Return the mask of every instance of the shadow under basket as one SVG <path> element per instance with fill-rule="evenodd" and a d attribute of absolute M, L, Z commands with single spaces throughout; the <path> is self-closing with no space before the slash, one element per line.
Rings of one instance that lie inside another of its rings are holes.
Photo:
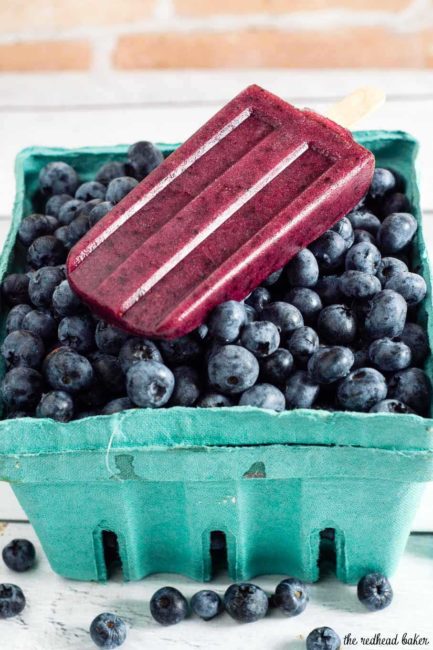
<path fill-rule="evenodd" d="M 200 409 L 176 407 L 158 410 L 138 409 L 109 416 L 96 416 L 64 424 L 45 419 L 26 418 L 0 421 L 0 480 L 9 481 L 37 533 L 53 569 L 65 577 L 84 580 L 106 580 L 113 565 L 121 566 L 124 580 L 136 580 L 155 572 L 178 572 L 199 580 L 209 580 L 225 566 L 234 581 L 266 573 L 289 574 L 311 582 L 319 579 L 319 559 L 330 561 L 341 581 L 354 582 L 371 570 L 392 574 L 403 551 L 425 482 L 433 479 L 433 420 L 413 415 L 370 414 L 301 410 L 276 413 L 250 407 Z M 57 158 L 73 164 L 83 180 L 89 179 L 103 162 L 125 159 L 126 146 L 74 150 L 34 148 L 23 151 L 17 158 L 17 195 L 11 229 L 0 264 L 1 276 L 20 268 L 21 261 L 14 251 L 19 221 L 33 210 L 39 169 Z M 372 150 L 379 165 L 393 168 L 404 177 L 416 217 L 420 223 L 419 199 L 414 166 L 417 144 L 407 133 L 383 132 L 357 132 L 357 140 Z M 414 245 L 412 266 L 425 277 L 429 293 L 417 316 L 432 338 L 431 281 L 421 226 Z M 166 155 L 175 145 L 160 145 Z M 432 377 L 431 358 L 425 368 Z"/>

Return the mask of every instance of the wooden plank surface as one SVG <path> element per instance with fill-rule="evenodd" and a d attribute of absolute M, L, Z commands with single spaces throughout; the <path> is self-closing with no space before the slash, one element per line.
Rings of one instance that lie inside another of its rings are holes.
<path fill-rule="evenodd" d="M 0 244 L 5 238 L 14 195 L 13 160 L 19 150 L 30 145 L 64 146 L 68 147 L 130 143 L 140 139 L 171 142 L 181 141 L 189 135 L 222 104 L 249 83 L 258 83 L 296 103 L 324 111 L 331 102 L 361 85 L 374 84 L 384 88 L 388 95 L 387 105 L 360 124 L 360 128 L 382 128 L 408 130 L 419 139 L 421 146 L 419 161 L 421 176 L 421 190 L 428 246 L 433 250 L 433 122 L 433 72 L 413 71 L 349 71 L 339 70 L 307 71 L 259 70 L 255 71 L 193 71 L 155 72 L 91 76 L 79 74 L 0 75 Z M 8 487 L 0 482 L 0 518 L 20 519 L 25 516 Z M 416 530 L 433 530 L 433 485 L 428 488 L 415 524 Z"/>
<path fill-rule="evenodd" d="M 154 622 L 149 613 L 149 600 L 157 589 L 167 584 L 177 587 L 188 597 L 205 586 L 180 576 L 170 575 L 156 575 L 135 583 L 121 583 L 118 578 L 105 584 L 86 583 L 67 581 L 53 574 L 30 525 L 9 524 L 0 534 L 0 547 L 17 536 L 31 539 L 35 544 L 38 556 L 38 565 L 28 573 L 16 575 L 0 564 L 0 582 L 14 582 L 24 590 L 28 604 L 21 616 L 0 622 L 1 647 L 10 650 L 89 650 L 95 647 L 89 639 L 88 629 L 93 617 L 104 611 L 111 611 L 126 619 L 129 629 L 125 650 L 166 650 L 173 647 L 177 650 L 203 649 L 258 650 L 304 650 L 307 633 L 316 627 L 325 625 L 333 627 L 342 638 L 349 633 L 360 640 L 380 632 L 382 637 L 399 635 L 400 648 L 402 635 L 426 637 L 431 645 L 433 641 L 433 626 L 431 620 L 431 604 L 433 596 L 433 535 L 412 535 L 398 571 L 392 582 L 395 594 L 392 606 L 380 613 L 369 613 L 357 600 L 355 587 L 340 583 L 330 575 L 311 587 L 310 605 L 301 616 L 289 619 L 275 612 L 256 624 L 238 625 L 225 614 L 219 619 L 205 623 L 192 616 L 178 625 L 165 628 Z M 254 581 L 270 593 L 281 578 L 280 576 L 261 576 Z M 212 588 L 223 594 L 230 580 L 223 575 L 212 583 Z"/>

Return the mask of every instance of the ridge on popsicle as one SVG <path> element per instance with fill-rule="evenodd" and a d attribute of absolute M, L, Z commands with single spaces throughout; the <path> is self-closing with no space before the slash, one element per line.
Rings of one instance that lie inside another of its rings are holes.
<path fill-rule="evenodd" d="M 272 272 L 283 266 L 300 250 L 317 238 L 356 205 L 368 190 L 374 168 L 374 156 L 355 141 L 350 132 L 333 122 L 310 111 L 300 110 L 258 86 L 250 86 L 228 103 L 136 187 L 81 239 L 71 251 L 67 263 L 68 276 L 73 288 L 94 312 L 109 322 L 135 334 L 161 338 L 178 337 L 196 328 L 216 305 L 228 299 L 241 300 Z"/>

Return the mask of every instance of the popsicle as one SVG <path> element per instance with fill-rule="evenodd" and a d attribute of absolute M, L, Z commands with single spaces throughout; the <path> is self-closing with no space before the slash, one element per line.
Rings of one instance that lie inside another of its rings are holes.
<path fill-rule="evenodd" d="M 247 88 L 226 105 L 147 177 L 83 237 L 71 251 L 67 263 L 68 276 L 73 288 L 95 313 L 109 322 L 135 334 L 159 338 L 171 338 L 183 335 L 200 325 L 214 306 L 228 299 L 242 299 L 272 272 L 283 266 L 302 248 L 308 245 L 353 208 L 366 193 L 373 173 L 374 159 L 370 152 L 355 142 L 350 132 L 334 122 L 311 111 L 298 109 L 260 87 L 254 85 Z"/>

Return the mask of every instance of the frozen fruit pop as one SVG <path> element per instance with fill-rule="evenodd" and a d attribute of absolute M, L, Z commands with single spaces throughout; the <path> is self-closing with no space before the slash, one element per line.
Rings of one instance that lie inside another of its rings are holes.
<path fill-rule="evenodd" d="M 368 189 L 374 167 L 374 155 L 354 141 L 350 132 L 316 113 L 296 108 L 258 86 L 250 86 L 233 99 L 173 153 L 89 231 L 70 252 L 67 268 L 72 287 L 100 317 L 135 334 L 163 338 L 178 337 L 196 328 L 216 304 L 229 299 L 242 299 L 265 278 L 329 228 L 356 205 Z"/>

